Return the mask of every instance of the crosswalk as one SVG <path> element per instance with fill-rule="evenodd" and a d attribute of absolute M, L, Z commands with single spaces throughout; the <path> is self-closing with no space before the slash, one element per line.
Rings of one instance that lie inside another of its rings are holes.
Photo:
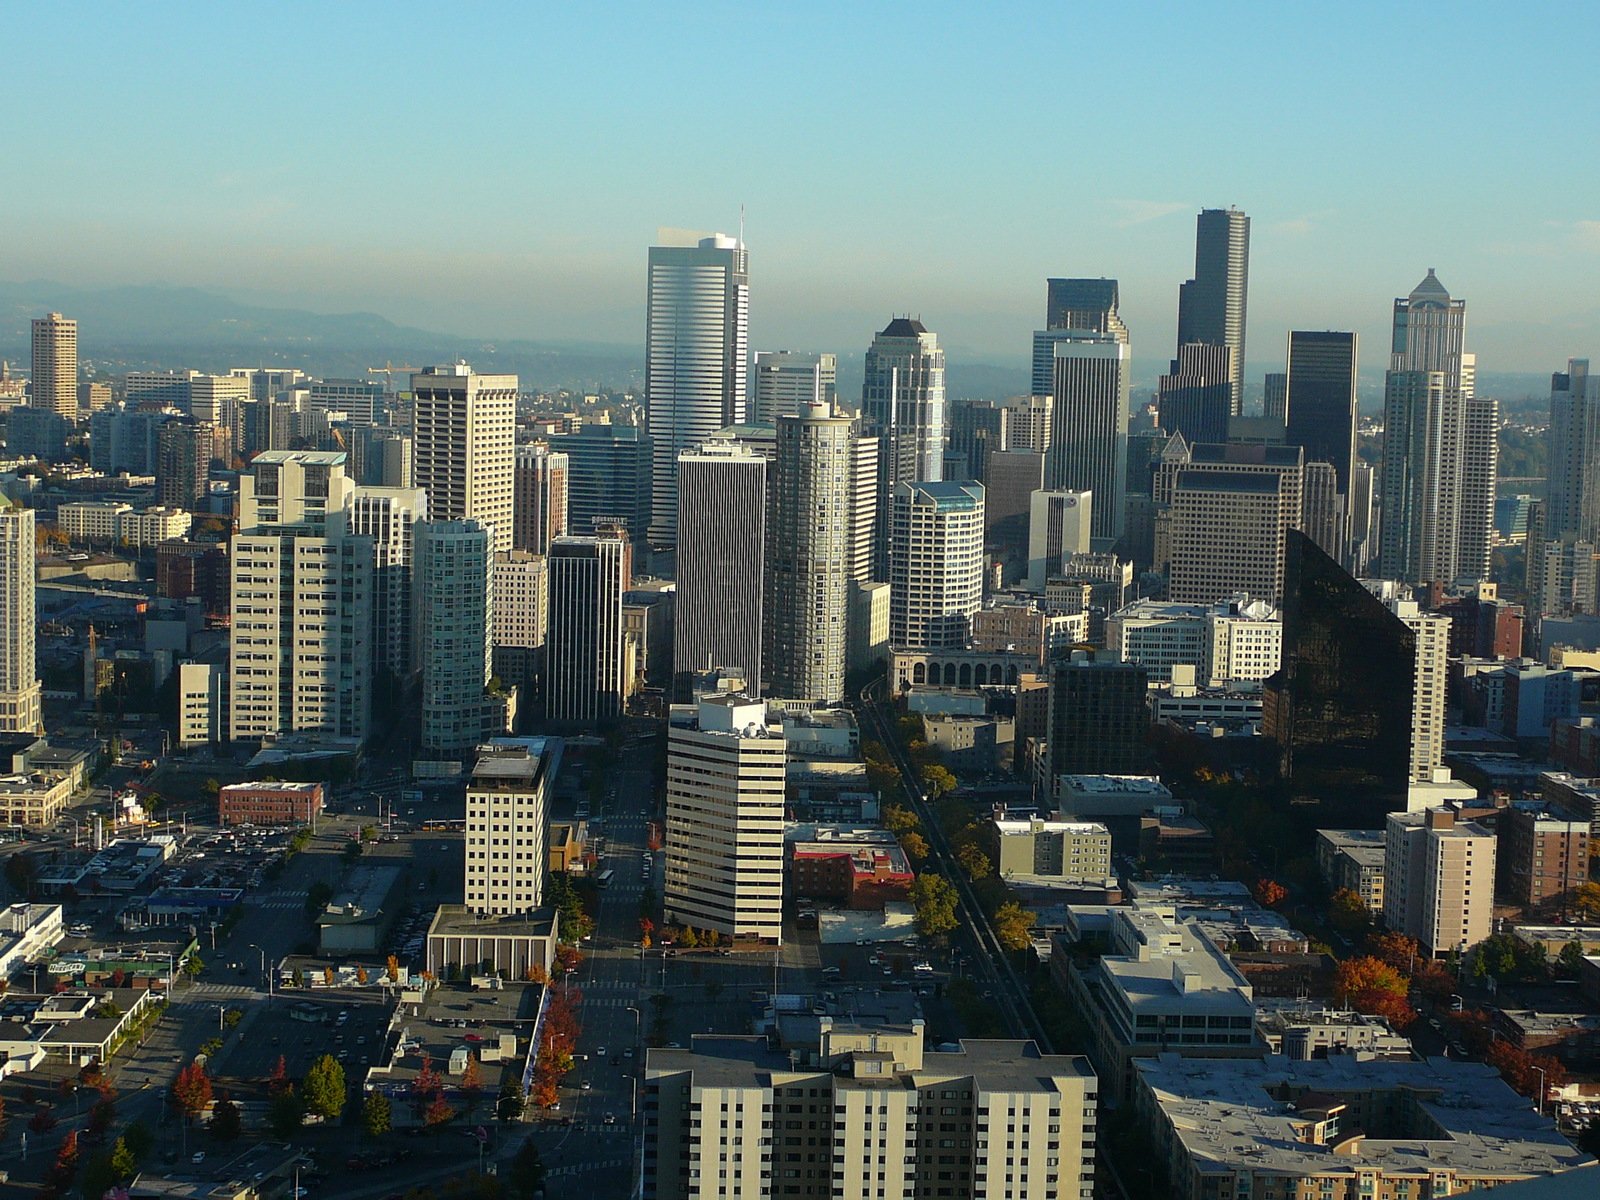
<path fill-rule="evenodd" d="M 171 1002 L 177 1005 L 190 1004 L 202 1004 L 214 1002 L 217 998 L 248 997 L 258 995 L 257 989 L 246 985 L 217 983 L 205 983 L 176 989 Z"/>
<path fill-rule="evenodd" d="M 613 1170 L 629 1166 L 630 1160 L 626 1158 L 615 1158 L 547 1168 L 546 1173 L 547 1178 L 570 1176 L 601 1170 Z M 612 1127 L 601 1127 L 601 1132 Z"/>
<path fill-rule="evenodd" d="M 305 906 L 303 898 L 297 901 L 292 899 L 278 900 L 247 898 L 245 902 L 248 907 L 264 910 L 286 911 L 303 910 Z"/>

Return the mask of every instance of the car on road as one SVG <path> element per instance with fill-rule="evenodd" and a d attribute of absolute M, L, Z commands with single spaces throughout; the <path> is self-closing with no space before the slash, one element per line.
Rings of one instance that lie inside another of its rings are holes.
<path fill-rule="evenodd" d="M 205 1161 L 206 1155 L 206 1151 L 196 1151 L 191 1157 L 191 1163 L 197 1165 L 201 1164 Z"/>
<path fill-rule="evenodd" d="M 607 1048 L 603 1045 L 597 1049 L 596 1053 L 598 1057 L 605 1057 L 607 1053 Z"/>
<path fill-rule="evenodd" d="M 592 1084 L 590 1080 L 584 1079 L 579 1086 L 581 1091 L 586 1092 L 592 1090 Z"/>
<path fill-rule="evenodd" d="M 614 1125 L 616 1122 L 616 1118 L 614 1113 L 608 1112 L 604 1114 L 603 1120 L 603 1124 L 608 1125 Z"/>

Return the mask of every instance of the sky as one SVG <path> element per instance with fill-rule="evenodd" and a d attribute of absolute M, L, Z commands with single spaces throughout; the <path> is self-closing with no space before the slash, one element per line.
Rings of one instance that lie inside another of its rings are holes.
<path fill-rule="evenodd" d="M 1432 268 L 1468 305 L 1468 338 L 1483 371 L 1547 371 L 1600 349 L 1600 97 L 1583 70 L 1600 29 L 1600 4 L 1015 3 L 425 4 L 10 5 L 5 97 L 11 178 L 0 192 L 0 277 L 95 286 L 172 283 L 325 312 L 363 310 L 429 329 L 484 337 L 642 344 L 646 250 L 659 227 L 736 231 L 742 207 L 750 254 L 752 346 L 860 352 L 892 313 L 918 313 L 955 358 L 1025 364 L 1050 275 L 1117 276 L 1136 360 L 1171 356 L 1178 284 L 1191 274 L 1195 212 L 1235 204 L 1253 217 L 1247 362 L 1271 367 L 1290 328 L 1358 329 L 1364 369 L 1383 368 L 1391 303 Z"/>

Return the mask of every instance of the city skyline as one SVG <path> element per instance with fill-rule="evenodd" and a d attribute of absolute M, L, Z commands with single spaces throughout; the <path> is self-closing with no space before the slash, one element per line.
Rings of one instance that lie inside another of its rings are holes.
<path fill-rule="evenodd" d="M 1199 12 L 1074 13 L 1068 38 L 1138 45 L 1141 53 L 1083 64 L 1119 115 L 1058 160 L 1037 153 L 1052 118 L 1030 93 L 1058 15 L 1040 7 L 982 16 L 935 11 L 863 72 L 842 10 L 824 8 L 802 20 L 713 9 L 711 20 L 548 14 L 537 29 L 494 7 L 434 25 L 419 9 L 374 29 L 353 12 L 212 13 L 204 23 L 104 15 L 88 30 L 40 13 L 17 71 L 19 117 L 75 131 L 45 148 L 36 173 L 54 186 L 10 194 L 4 204 L 17 247 L 7 275 L 86 287 L 166 281 L 329 312 L 370 311 L 441 332 L 638 345 L 645 315 L 637 258 L 662 224 L 732 232 L 743 209 L 752 250 L 751 347 L 854 352 L 885 311 L 919 313 L 959 362 L 1025 360 L 1040 276 L 1117 277 L 1138 362 L 1163 360 L 1176 332 L 1175 289 L 1191 273 L 1193 213 L 1232 203 L 1252 214 L 1250 366 L 1276 361 L 1289 328 L 1354 330 L 1379 346 L 1388 302 L 1431 265 L 1474 301 L 1473 341 L 1487 370 L 1547 371 L 1580 354 L 1597 306 L 1574 287 L 1571 265 L 1600 253 L 1592 173 L 1580 155 L 1566 189 L 1517 188 L 1594 123 L 1538 65 L 1550 45 L 1582 41 L 1585 14 L 1574 5 L 1508 30 L 1483 6 L 1465 6 L 1448 22 L 1359 8 L 1335 31 L 1316 26 L 1317 57 L 1286 52 L 1311 38 L 1312 13 L 1215 22 Z M 1465 69 L 1492 36 L 1497 70 L 1432 115 L 1433 134 L 1496 169 L 1454 175 L 1445 194 L 1392 117 L 1392 83 L 1418 68 Z M 245 88 L 196 112 L 179 87 L 163 88 L 133 66 L 151 54 L 288 44 L 269 93 Z M 784 58 L 796 81 L 730 102 L 722 88 L 661 88 L 666 65 L 736 55 L 773 36 L 830 46 L 830 54 Z M 443 37 L 476 44 L 485 61 L 444 102 L 370 86 L 353 64 L 403 60 Z M 861 116 L 909 105 L 963 167 L 910 179 L 876 148 L 881 120 Z M 432 191 L 390 185 L 387 176 L 444 157 L 496 160 L 507 187 Z M 33 78 L 58 52 L 91 53 L 103 38 L 110 66 L 61 96 Z M 1412 189 L 1431 195 L 1426 220 L 1404 205 L 1380 213 L 1377 199 Z M 827 148 L 802 187 L 781 149 Z M 1199 61 L 1228 87 L 1207 94 L 1184 84 Z M 1227 119 L 1240 155 L 1214 154 L 1214 127 Z M 114 208 L 95 181 L 108 171 L 128 184 Z M 1553 301 L 1531 320 L 1523 299 L 1538 292 Z M 540 56 L 560 45 L 592 48 L 593 54 Z M 589 86 L 597 65 L 614 86 Z"/>

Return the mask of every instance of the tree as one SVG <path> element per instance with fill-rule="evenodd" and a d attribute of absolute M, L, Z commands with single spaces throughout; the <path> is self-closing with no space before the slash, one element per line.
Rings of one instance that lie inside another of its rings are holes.
<path fill-rule="evenodd" d="M 191 979 L 196 978 L 203 972 L 204 966 L 203 959 L 197 954 L 190 954 L 182 964 L 182 971 Z"/>
<path fill-rule="evenodd" d="M 1357 892 L 1351 889 L 1344 888 L 1336 890 L 1330 899 L 1328 911 L 1329 922 L 1338 932 L 1347 936 L 1357 935 L 1370 924 L 1371 914 L 1365 902 Z"/>
<path fill-rule="evenodd" d="M 184 1067 L 172 1085 L 171 1094 L 175 1106 L 189 1119 L 205 1110 L 212 1100 L 212 1084 L 202 1063 L 195 1061 Z"/>
<path fill-rule="evenodd" d="M 985 879 L 993 873 L 993 864 L 987 855 L 973 842 L 969 841 L 960 848 L 956 855 L 958 861 L 971 879 L 975 882 Z"/>
<path fill-rule="evenodd" d="M 437 1133 L 446 1124 L 453 1120 L 456 1114 L 454 1109 L 447 1103 L 442 1093 L 436 1093 L 423 1110 L 423 1120 L 426 1127 Z"/>
<path fill-rule="evenodd" d="M 469 1051 L 459 1088 L 469 1115 L 475 1109 L 482 1086 L 482 1072 L 477 1055 Z"/>
<path fill-rule="evenodd" d="M 583 963 L 584 957 L 580 950 L 574 945 L 559 945 L 556 951 L 555 958 L 556 966 L 560 974 L 568 974 L 576 971 Z"/>
<path fill-rule="evenodd" d="M 386 960 L 385 975 L 390 982 L 398 982 L 399 976 L 399 963 L 397 957 L 393 954 L 389 954 Z"/>
<path fill-rule="evenodd" d="M 919 768 L 919 777 L 924 787 L 933 798 L 937 799 L 955 789 L 958 784 L 956 777 L 945 767 L 936 763 L 927 763 Z"/>
<path fill-rule="evenodd" d="M 914 906 L 917 929 L 922 936 L 931 937 L 947 933 L 957 927 L 956 911 L 958 895 L 953 885 L 937 874 L 925 873 L 917 878 L 910 891 L 910 897 Z"/>
<path fill-rule="evenodd" d="M 1385 963 L 1402 976 L 1411 976 L 1419 961 L 1428 961 L 1428 956 L 1423 952 L 1417 940 L 1397 932 L 1374 932 L 1368 936 L 1366 943 L 1367 954 Z"/>
<path fill-rule="evenodd" d="M 61 1145 L 54 1165 L 50 1172 L 49 1183 L 52 1190 L 58 1195 L 65 1193 L 70 1187 L 80 1165 L 80 1152 L 78 1133 L 74 1130 L 67 1133 Z"/>
<path fill-rule="evenodd" d="M 322 974 L 324 985 L 329 987 L 334 986 L 336 979 L 336 975 L 332 966 L 328 965 L 324 967 Z"/>
<path fill-rule="evenodd" d="M 281 1053 L 268 1078 L 268 1087 L 269 1095 L 275 1096 L 293 1086 L 288 1076 L 286 1058 Z"/>
<path fill-rule="evenodd" d="M 138 1169 L 139 1156 L 129 1142 L 126 1134 L 114 1141 L 109 1158 L 109 1164 L 112 1174 L 117 1181 L 129 1180 Z"/>
<path fill-rule="evenodd" d="M 342 859 L 347 863 L 353 863 L 363 855 L 363 845 L 358 841 L 352 840 L 345 843 L 342 852 Z"/>
<path fill-rule="evenodd" d="M 1405 978 L 1391 966 L 1379 959 L 1369 956 L 1361 956 L 1341 961 L 1336 968 L 1334 994 L 1346 1003 L 1352 1003 L 1354 998 L 1374 992 L 1384 992 L 1404 1002 L 1410 989 Z"/>
<path fill-rule="evenodd" d="M 103 1092 L 100 1098 L 90 1108 L 87 1132 L 92 1142 L 101 1143 L 110 1131 L 115 1121 L 115 1101 Z"/>
<path fill-rule="evenodd" d="M 1025 949 L 1031 944 L 1031 930 L 1036 920 L 1035 914 L 1024 910 L 1016 901 L 1006 901 L 995 911 L 993 923 L 997 937 L 1004 948 L 1014 951 Z"/>
<path fill-rule="evenodd" d="M 507 1079 L 501 1088 L 496 1104 L 497 1118 L 504 1123 L 513 1123 L 521 1118 L 525 1105 L 525 1101 L 520 1084 L 515 1079 Z"/>
<path fill-rule="evenodd" d="M 82 1195 L 88 1200 L 98 1200 L 109 1192 L 121 1181 L 114 1171 L 111 1160 L 111 1154 L 103 1152 L 92 1157 L 84 1163 L 79 1183 Z"/>
<path fill-rule="evenodd" d="M 1271 908 L 1281 903 L 1288 895 L 1287 889 L 1277 881 L 1269 878 L 1261 878 L 1256 884 L 1254 890 L 1254 896 L 1257 902 L 1264 907 Z"/>
<path fill-rule="evenodd" d="M 297 1135 L 303 1127 L 306 1109 L 302 1099 L 291 1085 L 271 1098 L 268 1109 L 268 1124 L 275 1137 L 286 1139 Z"/>
<path fill-rule="evenodd" d="M 388 1096 L 380 1091 L 371 1091 L 366 1094 L 363 1101 L 361 1118 L 363 1129 L 367 1135 L 376 1138 L 389 1132 L 392 1127 L 392 1107 Z"/>
<path fill-rule="evenodd" d="M 143 1121 L 135 1120 L 128 1125 L 118 1143 L 124 1145 L 132 1154 L 136 1165 L 147 1157 L 155 1146 L 155 1134 Z"/>
<path fill-rule="evenodd" d="M 678 940 L 679 945 L 687 949 L 693 949 L 699 947 L 699 938 L 695 929 L 690 926 L 685 926 Z"/>
<path fill-rule="evenodd" d="M 507 1172 L 506 1185 L 509 1195 L 516 1200 L 532 1200 L 541 1190 L 545 1176 L 545 1171 L 536 1143 L 532 1138 L 527 1138 L 514 1157 Z"/>
<path fill-rule="evenodd" d="M 356 974 L 357 982 L 362 985 L 366 985 L 369 981 L 369 974 L 366 966 L 358 966 Z"/>
<path fill-rule="evenodd" d="M 39 1105 L 28 1124 L 28 1129 L 36 1135 L 46 1133 L 58 1123 L 47 1106 Z"/>
<path fill-rule="evenodd" d="M 236 1103 L 228 1100 L 221 1100 L 213 1108 L 209 1131 L 213 1139 L 224 1143 L 234 1141 L 241 1135 L 242 1127 L 240 1108 Z"/>
<path fill-rule="evenodd" d="M 1542 1086 L 1546 1090 L 1564 1086 L 1567 1081 L 1565 1066 L 1552 1057 L 1535 1055 L 1502 1039 L 1497 1039 L 1488 1046 L 1484 1056 L 1486 1062 L 1497 1069 L 1512 1088 L 1524 1096 L 1537 1098 Z"/>
<path fill-rule="evenodd" d="M 919 865 L 927 859 L 930 849 L 926 840 L 919 832 L 910 831 L 900 835 L 899 840 L 900 846 L 912 863 Z"/>
<path fill-rule="evenodd" d="M 1371 987 L 1352 995 L 1349 1000 L 1353 1008 L 1358 1012 L 1384 1018 L 1398 1031 L 1404 1032 L 1418 1019 L 1418 1015 L 1405 998 L 1383 988 Z"/>
<path fill-rule="evenodd" d="M 920 829 L 921 822 L 912 811 L 900 805 L 892 804 L 883 809 L 882 820 L 883 827 L 898 836 Z"/>
<path fill-rule="evenodd" d="M 648 916 L 641 916 L 639 920 L 640 938 L 640 944 L 642 948 L 647 949 L 651 946 L 651 935 L 655 930 L 655 925 Z"/>
<path fill-rule="evenodd" d="M 1575 975 L 1581 967 L 1585 957 L 1583 945 L 1580 941 L 1574 940 L 1564 944 L 1558 958 L 1558 962 L 1563 972 L 1570 977 Z"/>
<path fill-rule="evenodd" d="M 312 1064 L 302 1082 L 301 1093 L 307 1111 L 327 1121 L 336 1121 L 341 1114 L 346 1100 L 346 1082 L 343 1067 L 333 1056 L 324 1054 Z"/>
<path fill-rule="evenodd" d="M 1586 882 L 1571 890 L 1566 900 L 1570 907 L 1576 910 L 1578 914 L 1588 919 L 1600 918 L 1600 883 Z"/>

